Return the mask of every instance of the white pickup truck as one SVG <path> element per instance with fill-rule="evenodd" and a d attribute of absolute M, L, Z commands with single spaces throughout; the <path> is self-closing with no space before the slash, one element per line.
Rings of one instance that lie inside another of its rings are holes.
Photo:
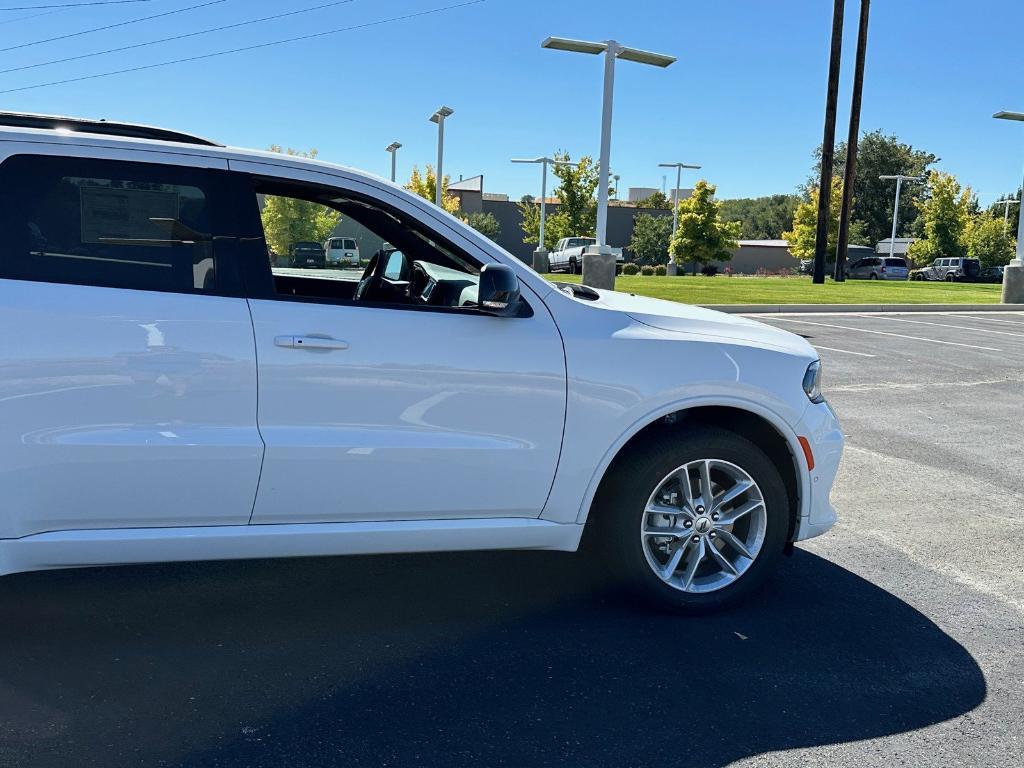
<path fill-rule="evenodd" d="M 549 255 L 550 271 L 565 271 L 571 274 L 579 273 L 582 269 L 583 255 L 588 247 L 596 245 L 596 239 L 589 237 L 566 237 L 559 240 L 555 248 Z M 612 248 L 611 252 L 615 255 L 617 270 L 625 262 L 621 248 Z"/>

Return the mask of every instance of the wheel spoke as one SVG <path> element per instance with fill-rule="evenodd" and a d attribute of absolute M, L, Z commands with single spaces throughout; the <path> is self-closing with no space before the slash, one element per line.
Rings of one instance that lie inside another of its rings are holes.
<path fill-rule="evenodd" d="M 682 515 L 688 518 L 692 518 L 693 516 L 689 509 L 669 506 L 664 504 L 660 504 L 656 502 L 650 502 L 645 509 L 645 514 L 657 514 L 669 516 L 675 516 Z"/>
<path fill-rule="evenodd" d="M 717 521 L 719 526 L 729 525 L 734 523 L 741 518 L 762 506 L 764 502 L 758 499 L 749 501 L 742 505 L 722 514 L 719 520 Z"/>
<path fill-rule="evenodd" d="M 669 581 L 674 574 L 688 547 L 690 539 L 686 539 L 673 553 L 666 564 L 661 570 L 659 574 L 664 581 Z"/>
<path fill-rule="evenodd" d="M 644 529 L 643 534 L 645 536 L 664 537 L 676 539 L 680 538 L 685 533 L 679 529 L 668 527 L 663 527 L 651 526 Z M 685 535 L 689 535 L 688 531 Z"/>
<path fill-rule="evenodd" d="M 685 570 L 682 579 L 682 586 L 684 590 L 689 590 L 697 570 L 706 553 L 705 544 L 705 539 L 702 537 L 697 543 L 697 548 Z"/>
<path fill-rule="evenodd" d="M 709 461 L 705 460 L 701 462 L 699 469 L 700 481 L 700 494 L 702 503 L 706 507 L 710 507 L 713 499 L 711 487 L 710 470 Z"/>
<path fill-rule="evenodd" d="M 694 506 L 694 496 L 690 480 L 688 469 L 688 464 L 677 471 L 676 477 L 681 487 L 684 507 L 691 508 Z"/>
<path fill-rule="evenodd" d="M 719 529 L 718 534 L 723 540 L 727 544 L 746 558 L 753 560 L 754 557 L 743 542 L 739 539 L 731 532 L 723 529 Z"/>
<path fill-rule="evenodd" d="M 736 482 L 732 487 L 719 496 L 715 498 L 711 506 L 711 511 L 716 511 L 726 504 L 734 499 L 754 486 L 753 482 L 740 480 Z"/>
<path fill-rule="evenodd" d="M 707 548 L 713 559 L 717 561 L 722 567 L 725 570 L 734 576 L 738 575 L 738 571 L 735 567 L 718 549 L 713 543 L 709 543 Z"/>

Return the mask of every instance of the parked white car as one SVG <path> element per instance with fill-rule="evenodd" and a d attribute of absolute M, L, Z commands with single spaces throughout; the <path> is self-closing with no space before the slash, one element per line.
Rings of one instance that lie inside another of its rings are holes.
<path fill-rule="evenodd" d="M 360 255 L 358 242 L 355 238 L 347 237 L 332 237 L 325 241 L 324 246 L 327 266 L 360 266 Z"/>
<path fill-rule="evenodd" d="M 826 532 L 837 517 L 828 499 L 844 441 L 819 388 L 820 361 L 804 338 L 748 319 L 680 304 L 548 282 L 462 222 L 413 194 L 355 170 L 301 158 L 230 148 L 175 132 L 104 122 L 0 114 L 0 391 L 0 572 L 163 561 L 484 549 L 577 549 L 586 526 L 589 545 L 605 549 L 601 564 L 650 601 L 677 610 L 714 608 L 734 600 L 761 584 L 790 543 Z M 373 255 L 359 281 L 332 279 L 320 269 L 271 268 L 257 201 L 259 196 L 285 196 L 330 206 L 390 244 Z"/>
<path fill-rule="evenodd" d="M 564 271 L 574 275 L 582 271 L 583 255 L 589 247 L 596 245 L 596 238 L 588 237 L 566 237 L 559 240 L 555 248 L 549 255 L 549 263 L 551 272 L 559 272 Z M 624 256 L 621 248 L 610 248 L 611 252 L 615 255 L 617 267 L 621 267 L 624 263 Z"/>

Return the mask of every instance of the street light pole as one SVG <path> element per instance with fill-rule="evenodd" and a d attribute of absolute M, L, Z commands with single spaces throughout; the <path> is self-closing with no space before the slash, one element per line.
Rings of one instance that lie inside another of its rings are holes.
<path fill-rule="evenodd" d="M 615 184 L 615 198 L 613 199 L 619 200 L 619 185 L 620 175 L 616 173 L 613 177 Z"/>
<path fill-rule="evenodd" d="M 677 161 L 676 163 L 659 163 L 659 167 L 670 168 L 676 168 L 677 172 L 677 179 L 674 191 L 672 197 L 673 219 L 672 236 L 676 234 L 678 223 L 679 195 L 681 183 L 681 173 L 683 169 L 701 169 L 700 165 L 682 163 Z"/>
<path fill-rule="evenodd" d="M 393 183 L 396 181 L 396 158 L 397 150 L 402 147 L 402 144 L 398 142 L 393 142 L 386 147 L 386 151 L 391 154 L 391 173 L 390 178 Z"/>
<path fill-rule="evenodd" d="M 607 218 L 611 133 L 615 62 L 618 58 L 665 68 L 676 61 L 675 57 L 622 46 L 615 39 L 602 42 L 583 41 L 564 38 L 548 37 L 541 43 L 544 48 L 591 54 L 605 53 L 600 150 L 596 246 L 584 255 L 583 283 L 592 287 L 614 288 L 615 260 L 607 243 Z M 587 264 L 593 264 L 596 275 L 588 272 Z M 597 257 L 591 260 L 588 256 Z"/>
<path fill-rule="evenodd" d="M 896 188 L 893 217 L 892 232 L 890 242 L 889 256 L 893 258 L 895 241 L 897 234 L 897 228 L 901 188 L 904 181 L 924 181 L 923 177 L 910 176 L 899 174 L 897 175 L 885 175 L 879 176 L 879 180 L 896 180 Z"/>
<path fill-rule="evenodd" d="M 1019 200 L 1008 198 L 1009 199 L 998 200 L 992 205 L 1004 205 L 1004 231 L 1008 226 L 1008 214 L 1009 206 L 1015 204 L 1019 204 Z"/>
<path fill-rule="evenodd" d="M 1016 255 L 1004 269 L 1002 296 L 1002 303 L 1024 303 L 1024 215 L 1020 215 L 1018 225 L 1016 251 Z M 1024 121 L 1024 113 L 1018 112 L 1001 111 L 994 114 L 993 118 L 1019 121 Z"/>
<path fill-rule="evenodd" d="M 435 187 L 435 203 L 438 207 L 442 207 L 443 187 L 443 155 L 444 133 L 444 123 L 445 119 L 453 114 L 454 110 L 446 106 L 442 106 L 428 119 L 438 125 L 438 137 L 437 160 Z"/>
<path fill-rule="evenodd" d="M 538 247 L 534 250 L 533 264 L 534 270 L 543 273 L 551 271 L 545 246 L 546 200 L 546 182 L 548 165 L 571 164 L 566 161 L 559 161 L 545 156 L 531 159 L 511 159 L 512 163 L 521 163 L 540 164 L 542 168 L 541 196 Z"/>

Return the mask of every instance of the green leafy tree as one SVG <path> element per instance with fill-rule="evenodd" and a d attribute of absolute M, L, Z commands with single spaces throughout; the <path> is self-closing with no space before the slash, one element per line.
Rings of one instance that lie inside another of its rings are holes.
<path fill-rule="evenodd" d="M 1004 223 L 1002 216 L 995 217 L 985 214 L 981 214 L 974 219 L 971 225 L 967 240 L 967 255 L 972 258 L 979 259 L 984 267 L 1005 265 L 1014 257 L 1016 245 L 1015 239 Z"/>
<path fill-rule="evenodd" d="M 435 201 L 436 191 L 436 173 L 432 165 L 427 164 L 425 172 L 421 173 L 417 166 L 413 167 L 409 182 L 405 185 L 406 189 L 431 202 Z M 448 194 L 448 189 L 450 177 L 446 174 L 442 180 L 442 207 L 445 211 L 454 214 L 460 210 L 459 198 Z"/>
<path fill-rule="evenodd" d="M 267 242 L 274 253 L 282 255 L 287 254 L 291 245 L 301 241 L 309 241 L 321 243 L 328 238 L 341 219 L 337 211 L 317 203 L 296 198 L 267 195 L 263 199 L 261 217 Z M 318 151 L 300 152 L 292 149 L 282 150 L 281 146 L 271 145 L 270 151 L 295 156 L 315 158 Z"/>
<path fill-rule="evenodd" d="M 860 223 L 865 241 L 872 245 L 890 236 L 895 188 L 893 181 L 878 179 L 882 175 L 902 174 L 918 176 L 924 175 L 939 159 L 936 155 L 913 147 L 893 135 L 886 135 L 879 129 L 862 135 L 859 139 L 853 190 L 854 198 L 850 221 Z M 921 184 L 910 183 L 902 186 L 900 199 L 901 227 L 909 231 L 914 230 L 919 212 L 914 203 L 921 195 Z M 834 175 L 843 178 L 847 153 L 846 142 L 837 144 L 835 154 Z M 820 146 L 815 152 L 816 161 L 814 175 L 805 188 L 808 192 L 820 180 Z M 850 243 L 859 242 L 851 237 Z"/>
<path fill-rule="evenodd" d="M 741 231 L 740 235 L 742 239 L 781 239 L 785 231 L 792 229 L 794 213 L 801 200 L 797 194 L 777 194 L 764 197 L 721 200 L 723 219 L 741 221 Z"/>
<path fill-rule="evenodd" d="M 553 206 L 548 206 L 545 227 L 545 247 L 550 251 L 560 238 L 574 236 L 593 236 L 595 231 L 597 203 L 595 195 L 599 181 L 598 168 L 591 157 L 585 155 L 577 164 L 565 165 L 555 165 L 552 170 L 559 182 L 553 193 L 558 200 L 557 209 L 553 210 Z M 519 207 L 523 217 L 522 226 L 524 234 L 523 242 L 536 244 L 539 238 L 539 204 L 520 202 Z M 563 151 L 554 155 L 556 160 L 569 161 L 569 155 Z"/>
<path fill-rule="evenodd" d="M 639 214 L 634 217 L 634 226 L 628 249 L 637 261 L 646 264 L 663 264 L 667 262 L 669 245 L 672 231 L 672 220 L 670 216 L 655 216 L 648 214 Z"/>
<path fill-rule="evenodd" d="M 797 206 L 793 216 L 792 229 L 783 233 L 781 237 L 787 241 L 791 255 L 799 259 L 814 258 L 817 227 L 817 210 L 819 199 L 818 188 L 809 190 L 808 199 Z M 838 239 L 839 217 L 842 194 L 842 179 L 833 176 L 831 186 L 828 235 L 826 249 L 826 260 L 834 263 Z M 851 222 L 849 236 L 849 243 L 863 242 L 864 230 L 862 222 Z"/>
<path fill-rule="evenodd" d="M 495 216 L 489 212 L 474 212 L 468 214 L 466 221 L 469 225 L 485 236 L 495 241 L 501 232 L 500 224 Z"/>
<path fill-rule="evenodd" d="M 916 203 L 922 222 L 921 233 L 923 237 L 909 246 L 908 255 L 921 264 L 942 257 L 962 257 L 967 255 L 973 212 L 977 205 L 970 187 L 962 187 L 952 174 L 938 171 L 930 173 L 925 198 Z"/>
<path fill-rule="evenodd" d="M 700 179 L 696 185 L 692 195 L 679 203 L 678 228 L 670 243 L 670 252 L 678 265 L 692 260 L 694 275 L 698 264 L 707 264 L 713 261 L 727 261 L 732 259 L 732 250 L 738 247 L 737 239 L 740 231 L 740 223 L 720 220 L 720 203 L 714 200 L 715 187 Z"/>
<path fill-rule="evenodd" d="M 667 196 L 660 191 L 656 191 L 649 196 L 637 202 L 636 205 L 639 208 L 650 208 L 671 210 L 671 203 Z"/>

